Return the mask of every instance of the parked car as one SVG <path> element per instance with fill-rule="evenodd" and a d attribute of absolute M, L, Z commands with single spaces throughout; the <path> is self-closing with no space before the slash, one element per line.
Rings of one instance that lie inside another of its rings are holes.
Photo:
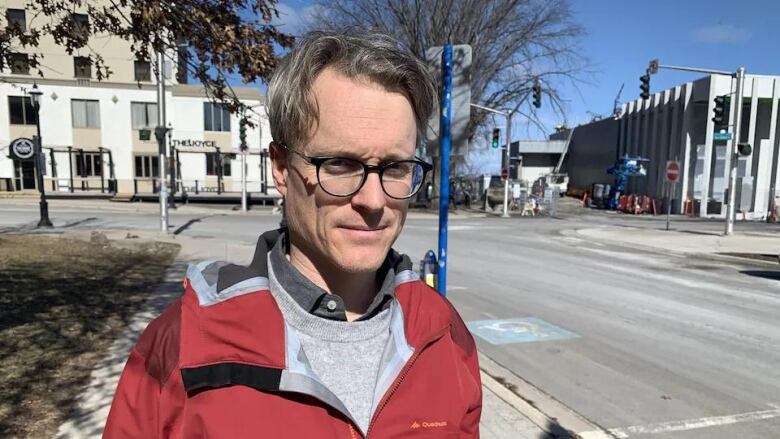
<path fill-rule="evenodd" d="M 487 194 L 489 207 L 492 209 L 498 205 L 503 205 L 504 200 L 505 186 L 504 181 L 502 181 L 500 175 L 492 175 L 488 187 Z"/>
<path fill-rule="evenodd" d="M 546 182 L 548 186 L 556 188 L 559 195 L 562 196 L 566 195 L 568 190 L 568 186 L 569 178 L 567 174 L 551 174 L 546 175 Z"/>
<path fill-rule="evenodd" d="M 451 202 L 454 206 L 463 205 L 466 207 L 471 207 L 472 202 L 481 198 L 476 189 L 476 185 L 473 177 L 456 177 L 451 180 L 450 192 Z"/>

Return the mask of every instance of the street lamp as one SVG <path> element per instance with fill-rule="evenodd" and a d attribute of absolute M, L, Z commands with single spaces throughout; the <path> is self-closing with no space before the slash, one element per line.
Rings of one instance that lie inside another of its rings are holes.
<path fill-rule="evenodd" d="M 30 96 L 32 106 L 35 110 L 37 135 L 34 140 L 35 155 L 34 153 L 37 175 L 37 183 L 40 194 L 40 200 L 39 204 L 40 210 L 40 219 L 37 226 L 39 228 L 49 228 L 53 227 L 48 214 L 48 205 L 46 199 L 43 177 L 45 166 L 45 160 L 42 151 L 42 142 L 40 124 L 40 111 L 41 99 L 43 92 L 38 88 L 35 82 L 32 88 L 28 93 Z"/>

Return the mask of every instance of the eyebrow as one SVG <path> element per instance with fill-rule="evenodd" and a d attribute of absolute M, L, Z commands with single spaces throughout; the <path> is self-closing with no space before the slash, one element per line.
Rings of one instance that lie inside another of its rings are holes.
<path fill-rule="evenodd" d="M 310 157 L 339 157 L 348 158 L 360 161 L 364 161 L 362 157 L 350 151 L 333 152 L 328 150 L 323 151 L 325 152 L 318 152 L 315 154 L 311 154 Z M 379 160 L 379 163 L 385 163 L 404 160 L 413 160 L 417 158 L 414 154 L 408 157 L 404 156 L 394 153 L 390 153 L 389 155 L 384 157 Z"/>

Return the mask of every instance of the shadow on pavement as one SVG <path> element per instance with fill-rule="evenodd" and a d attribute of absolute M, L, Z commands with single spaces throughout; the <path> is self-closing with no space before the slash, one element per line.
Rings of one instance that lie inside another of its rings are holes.
<path fill-rule="evenodd" d="M 680 229 L 675 231 L 682 233 L 692 234 L 696 235 L 715 236 L 723 236 L 722 232 L 715 231 L 693 230 L 684 230 Z"/>
<path fill-rule="evenodd" d="M 558 423 L 554 419 L 549 419 L 547 425 L 545 429 L 546 431 L 538 436 L 539 439 L 561 439 L 570 438 L 572 439 L 578 437 L 576 434 L 564 428 Z"/>
<path fill-rule="evenodd" d="M 750 276 L 759 277 L 772 280 L 780 281 L 780 270 L 771 271 L 759 270 L 745 270 L 740 272 Z"/>
<path fill-rule="evenodd" d="M 173 232 L 173 235 L 178 235 L 184 231 L 185 231 L 193 224 L 199 222 L 201 222 L 204 217 L 199 217 L 201 218 L 195 218 L 188 221 Z"/>

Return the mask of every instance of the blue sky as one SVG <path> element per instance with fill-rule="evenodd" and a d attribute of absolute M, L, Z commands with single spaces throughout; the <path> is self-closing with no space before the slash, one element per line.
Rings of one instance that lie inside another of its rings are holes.
<path fill-rule="evenodd" d="M 747 0 L 739 2 L 720 0 L 701 1 L 667 0 L 646 1 L 612 0 L 572 0 L 575 20 L 585 28 L 586 32 L 581 42 L 582 51 L 589 58 L 592 74 L 586 75 L 576 87 L 570 84 L 561 84 L 562 94 L 567 101 L 567 108 L 564 115 L 553 114 L 548 104 L 540 110 L 539 117 L 546 124 L 547 132 L 532 128 L 528 128 L 520 121 L 515 121 L 513 141 L 520 138 L 543 139 L 554 126 L 565 121 L 571 126 L 587 122 L 594 114 L 607 115 L 611 113 L 614 100 L 622 84 L 626 84 L 621 96 L 621 102 L 637 99 L 639 92 L 639 78 L 644 72 L 650 59 L 658 58 L 662 64 L 695 66 L 731 71 L 743 65 L 749 74 L 780 74 L 780 3 L 776 0 Z M 302 19 L 311 11 L 311 2 L 304 0 L 283 0 L 279 7 L 282 15 L 280 22 L 286 32 L 297 33 Z M 662 90 L 703 76 L 698 74 L 662 70 L 651 79 L 651 92 Z M 489 154 L 491 163 L 497 163 L 496 158 Z"/>

